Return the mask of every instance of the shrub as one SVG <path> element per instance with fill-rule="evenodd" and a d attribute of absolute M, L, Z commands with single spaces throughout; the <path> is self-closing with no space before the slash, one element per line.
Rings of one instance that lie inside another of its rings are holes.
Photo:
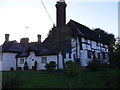
<path fill-rule="evenodd" d="M 36 66 L 37 68 L 37 64 L 38 64 L 36 60 L 34 63 L 35 68 Z"/>
<path fill-rule="evenodd" d="M 101 63 L 101 61 L 96 59 L 94 60 L 93 60 L 89 62 L 87 67 L 90 68 L 90 69 L 95 71 L 96 70 L 103 70 L 107 68 L 108 66 L 108 64 L 106 63 Z"/>
<path fill-rule="evenodd" d="M 14 67 L 12 67 L 11 66 L 10 71 L 14 71 Z"/>
<path fill-rule="evenodd" d="M 23 66 L 24 70 L 28 70 L 28 66 L 24 66 L 24 68 Z"/>
<path fill-rule="evenodd" d="M 37 69 L 37 61 L 35 61 L 34 64 L 34 66 L 32 66 L 32 70 L 36 71 Z"/>
<path fill-rule="evenodd" d="M 32 70 L 36 71 L 37 70 L 36 66 L 32 66 Z"/>
<path fill-rule="evenodd" d="M 24 70 L 28 70 L 27 62 L 25 60 L 24 68 L 23 66 Z"/>
<path fill-rule="evenodd" d="M 100 60 L 93 60 L 88 63 L 88 68 L 90 68 L 92 70 L 99 70 L 101 66 L 101 64 Z"/>
<path fill-rule="evenodd" d="M 51 70 L 55 69 L 56 65 L 56 62 L 52 61 L 48 63 L 45 65 L 45 67 L 47 70 Z"/>
<path fill-rule="evenodd" d="M 24 66 L 27 66 L 27 62 L 25 60 Z"/>
<path fill-rule="evenodd" d="M 69 76 L 78 75 L 79 73 L 79 69 L 80 71 L 79 67 L 75 62 L 71 61 L 66 61 L 65 66 L 65 68 L 63 70 L 64 73 Z"/>
<path fill-rule="evenodd" d="M 22 70 L 22 67 L 17 67 L 17 70 Z"/>

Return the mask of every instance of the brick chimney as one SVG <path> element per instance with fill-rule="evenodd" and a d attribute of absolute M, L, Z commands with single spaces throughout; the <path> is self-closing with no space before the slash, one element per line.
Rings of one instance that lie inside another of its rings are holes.
<path fill-rule="evenodd" d="M 5 41 L 8 42 L 9 42 L 9 34 L 5 34 Z"/>
<path fill-rule="evenodd" d="M 38 42 L 41 42 L 41 35 L 39 34 L 37 35 L 38 39 Z"/>
<path fill-rule="evenodd" d="M 58 2 L 57 0 L 56 9 L 56 26 L 60 28 L 64 27 L 66 23 L 66 7 L 67 5 L 64 0 L 59 0 Z"/>
<path fill-rule="evenodd" d="M 21 38 L 20 43 L 23 44 L 28 44 L 29 42 L 29 38 Z"/>

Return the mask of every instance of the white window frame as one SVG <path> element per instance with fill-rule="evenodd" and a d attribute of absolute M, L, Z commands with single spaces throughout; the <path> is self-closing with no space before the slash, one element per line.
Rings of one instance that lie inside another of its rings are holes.
<path fill-rule="evenodd" d="M 20 64 L 24 64 L 24 58 L 21 58 L 20 60 Z"/>

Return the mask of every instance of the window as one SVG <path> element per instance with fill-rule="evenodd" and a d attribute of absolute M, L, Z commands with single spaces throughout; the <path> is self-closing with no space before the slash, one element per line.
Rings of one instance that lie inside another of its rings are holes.
<path fill-rule="evenodd" d="M 87 53 L 87 57 L 90 58 L 91 58 L 91 51 L 88 50 Z"/>
<path fill-rule="evenodd" d="M 105 59 L 106 59 L 105 53 L 103 51 L 102 53 L 102 58 Z"/>
<path fill-rule="evenodd" d="M 24 58 L 20 59 L 20 64 L 23 64 L 24 63 L 24 59 L 22 59 Z"/>
<path fill-rule="evenodd" d="M 90 40 L 90 44 L 92 45 L 92 40 Z"/>
<path fill-rule="evenodd" d="M 47 57 L 42 57 L 42 62 L 40 63 L 47 63 Z"/>
<path fill-rule="evenodd" d="M 75 47 L 76 45 L 76 40 L 74 39 L 72 39 L 72 47 Z"/>
<path fill-rule="evenodd" d="M 73 55 L 73 59 L 77 58 L 76 57 L 74 53 Z"/>
<path fill-rule="evenodd" d="M 103 44 L 103 48 L 106 48 L 105 45 L 106 44 Z"/>
<path fill-rule="evenodd" d="M 71 58 L 71 53 L 69 53 L 69 58 Z"/>
<path fill-rule="evenodd" d="M 31 60 L 34 61 L 34 59 Z"/>
<path fill-rule="evenodd" d="M 85 39 L 85 43 L 88 43 L 88 41 L 89 40 Z"/>
<path fill-rule="evenodd" d="M 100 53 L 98 53 L 98 57 L 100 60 Z"/>
<path fill-rule="evenodd" d="M 96 58 L 95 51 L 92 51 L 93 59 Z"/>
<path fill-rule="evenodd" d="M 107 60 L 108 58 L 108 54 L 106 52 L 105 57 Z"/>
<path fill-rule="evenodd" d="M 96 42 L 96 46 L 98 46 L 98 42 Z"/>

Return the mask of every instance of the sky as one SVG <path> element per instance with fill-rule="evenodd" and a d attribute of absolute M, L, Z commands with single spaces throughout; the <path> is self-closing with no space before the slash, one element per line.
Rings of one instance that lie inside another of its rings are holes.
<path fill-rule="evenodd" d="M 0 45 L 3 44 L 4 40 L 5 33 L 10 34 L 10 41 L 15 40 L 17 40 L 17 42 L 20 42 L 20 38 L 27 37 L 28 37 L 30 42 L 38 41 L 37 40 L 37 35 L 40 34 L 42 35 L 42 41 L 46 38 L 49 31 L 53 26 L 53 24 L 56 24 L 56 9 L 55 5 L 57 0 L 42 0 L 53 22 L 54 23 L 52 23 L 45 10 L 41 2 L 41 0 L 0 0 Z M 113 33 L 117 38 L 118 34 L 118 0 L 83 0 L 85 1 L 79 0 L 66 0 L 67 7 L 66 8 L 66 24 L 71 19 L 88 27 L 91 29 L 96 28 L 100 28 L 104 30 L 109 33 Z"/>

